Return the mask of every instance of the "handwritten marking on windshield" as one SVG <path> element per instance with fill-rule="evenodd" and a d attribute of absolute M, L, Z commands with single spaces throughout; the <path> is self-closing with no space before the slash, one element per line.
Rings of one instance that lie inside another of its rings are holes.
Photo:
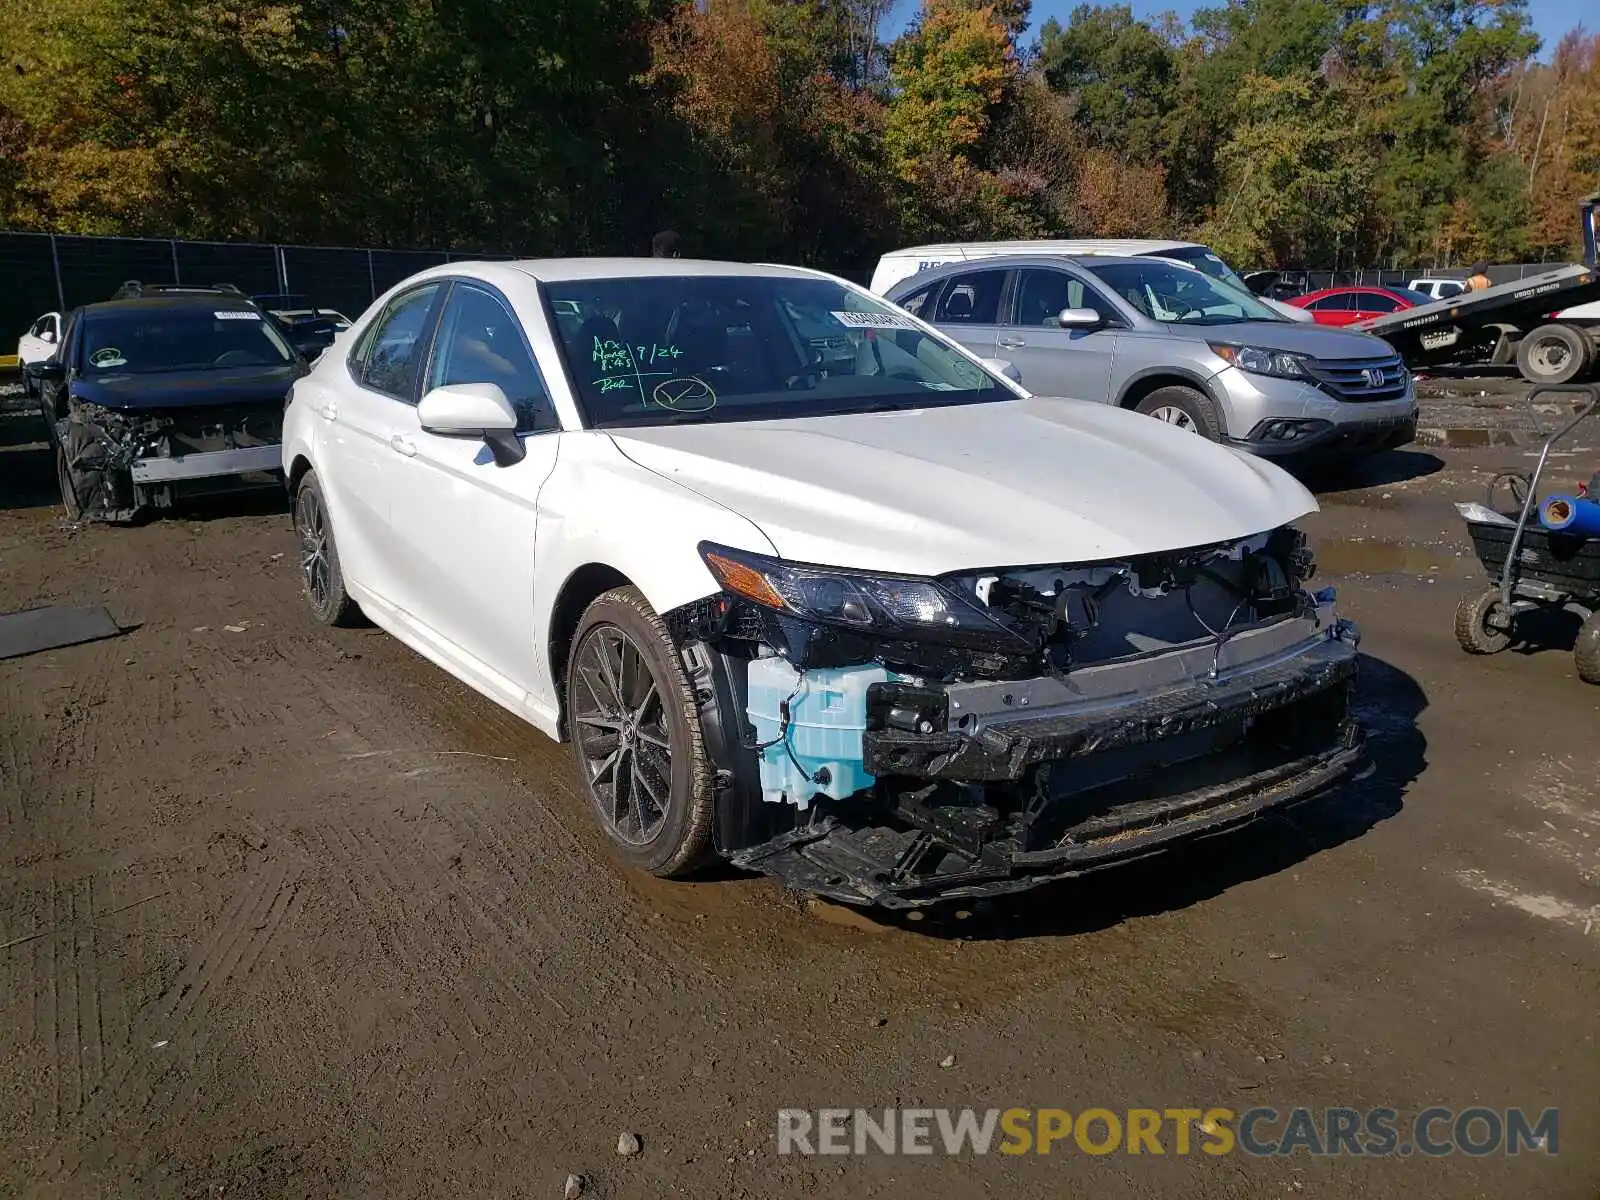
<path fill-rule="evenodd" d="M 652 393 L 653 399 L 664 408 L 685 413 L 707 411 L 715 407 L 717 398 L 713 389 L 702 379 L 692 376 L 670 379 L 656 385 Z"/>
<path fill-rule="evenodd" d="M 605 340 L 596 335 L 593 340 L 592 360 L 606 372 L 617 371 L 632 371 L 636 364 L 630 349 L 626 344 L 613 340 Z"/>

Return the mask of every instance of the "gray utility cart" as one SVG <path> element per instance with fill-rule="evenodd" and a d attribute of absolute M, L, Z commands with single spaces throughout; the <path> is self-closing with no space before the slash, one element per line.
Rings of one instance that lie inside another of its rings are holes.
<path fill-rule="evenodd" d="M 1600 316 L 1559 315 L 1565 310 L 1600 301 L 1600 270 L 1597 266 L 1596 230 L 1600 217 L 1599 193 L 1580 204 L 1586 264 L 1564 265 L 1531 277 L 1358 322 L 1352 328 L 1386 339 L 1412 368 L 1454 364 L 1516 365 L 1523 378 L 1535 385 L 1562 385 L 1585 378 L 1600 365 Z"/>
<path fill-rule="evenodd" d="M 1502 472 L 1491 481 L 1486 503 L 1458 503 L 1457 509 L 1467 523 L 1476 556 L 1495 585 L 1460 602 L 1455 615 L 1455 634 L 1462 649 L 1473 654 L 1495 654 L 1507 648 L 1520 636 L 1519 617 L 1536 609 L 1566 609 L 1584 618 L 1573 649 L 1577 673 L 1586 682 L 1600 684 L 1600 539 L 1546 530 L 1539 521 L 1539 485 L 1552 449 L 1600 408 L 1600 385 L 1534 388 L 1529 395 L 1530 410 L 1539 397 L 1571 402 L 1573 416 L 1546 440 L 1533 473 Z M 1509 484 L 1510 504 L 1496 501 L 1503 484 Z M 1600 489 L 1600 471 L 1588 483 L 1592 495 Z"/>

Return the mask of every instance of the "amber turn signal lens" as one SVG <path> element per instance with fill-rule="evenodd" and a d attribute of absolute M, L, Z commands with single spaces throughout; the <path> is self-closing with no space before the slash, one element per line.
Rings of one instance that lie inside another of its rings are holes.
<path fill-rule="evenodd" d="M 751 567 L 714 553 L 707 553 L 704 558 L 708 566 L 724 588 L 758 604 L 777 609 L 784 609 L 786 605 L 761 572 Z"/>

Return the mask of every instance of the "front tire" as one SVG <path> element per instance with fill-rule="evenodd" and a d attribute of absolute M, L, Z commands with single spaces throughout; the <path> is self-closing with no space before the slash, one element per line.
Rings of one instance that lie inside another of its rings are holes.
<path fill-rule="evenodd" d="M 60 441 L 55 441 L 55 462 L 57 478 L 63 507 L 69 520 L 78 522 L 82 517 L 82 507 L 66 449 Z"/>
<path fill-rule="evenodd" d="M 296 537 L 299 545 L 302 589 L 314 617 L 319 623 L 330 626 L 349 626 L 357 623 L 360 617 L 359 607 L 346 591 L 334 536 L 320 484 L 314 471 L 308 471 L 300 480 L 295 490 L 294 521 Z"/>
<path fill-rule="evenodd" d="M 130 479 L 125 469 L 110 467 L 106 461 L 103 429 L 74 418 L 67 419 L 62 433 L 52 437 L 56 454 L 56 473 L 63 506 L 68 519 L 76 522 L 88 516 L 97 520 L 108 520 L 114 523 L 128 523 L 138 515 L 132 508 Z"/>
<path fill-rule="evenodd" d="M 1179 385 L 1171 385 L 1154 390 L 1136 405 L 1136 411 L 1214 441 L 1220 441 L 1222 436 L 1221 424 L 1212 400 L 1197 389 Z"/>
<path fill-rule="evenodd" d="M 574 637 L 565 678 L 566 719 L 581 780 L 604 833 L 627 863 L 661 877 L 680 878 L 695 871 L 710 857 L 715 773 L 705 751 L 695 694 L 664 624 L 636 587 L 622 587 L 603 594 L 586 609 Z"/>
<path fill-rule="evenodd" d="M 1503 610 L 1498 589 L 1490 589 L 1474 597 L 1465 597 L 1459 603 L 1455 614 L 1454 631 L 1458 643 L 1465 652 L 1475 655 L 1492 655 L 1504 650 L 1511 644 L 1513 614 Z"/>

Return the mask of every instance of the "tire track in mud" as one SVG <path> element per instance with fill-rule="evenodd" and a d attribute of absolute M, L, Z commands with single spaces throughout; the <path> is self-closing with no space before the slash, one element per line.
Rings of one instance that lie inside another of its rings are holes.
<path fill-rule="evenodd" d="M 110 1060 L 126 1038 L 127 1018 L 115 972 L 107 974 L 103 962 L 99 914 L 117 909 L 105 903 L 109 882 L 92 876 L 50 885 L 45 891 L 20 895 L 15 910 L 19 918 L 6 923 L 4 940 L 19 942 L 6 953 L 12 964 L 6 974 L 12 994 L 23 998 L 27 1026 L 40 1053 L 41 1076 L 32 1107 L 41 1128 L 58 1132 L 80 1114 L 104 1081 Z"/>
<path fill-rule="evenodd" d="M 90 776 L 90 783 L 71 787 L 71 795 L 61 795 L 59 801 L 69 801 L 57 815 L 56 821 L 81 822 L 93 818 L 97 796 L 106 773 L 102 768 L 100 752 L 105 722 L 97 720 L 93 709 L 105 695 L 111 679 L 106 642 L 84 648 L 76 661 L 80 671 L 72 673 L 70 686 L 59 702 L 59 714 L 53 722 L 49 769 L 52 778 L 75 779 L 86 773 Z"/>
<path fill-rule="evenodd" d="M 420 859 L 396 854 L 373 834 L 343 822 L 331 822 L 317 831 L 369 915 L 384 955 L 402 978 L 430 977 L 448 984 L 431 994 L 429 1003 L 411 1008 L 403 1016 L 408 1044 L 427 1045 L 444 1036 L 453 1044 L 448 1056 L 473 1074 L 501 1068 L 495 1034 L 505 1025 L 505 1014 L 516 1014 L 519 1035 L 537 1041 L 535 1054 L 560 1068 L 540 1081 L 544 1095 L 572 1096 L 567 1080 L 583 1077 L 586 1063 L 559 1033 L 571 1024 L 572 1010 L 555 999 L 537 963 L 551 952 L 549 944 L 520 942 L 508 934 L 500 917 L 457 876 L 447 889 L 425 879 L 429 873 Z M 388 1062 L 382 1070 L 397 1087 L 405 1061 Z M 431 859 L 443 875 L 450 868 L 440 860 Z M 388 1084 L 369 1076 L 365 1086 Z M 387 922 L 383 916 L 399 913 L 403 919 Z"/>
<path fill-rule="evenodd" d="M 22 699 L 14 683 L 8 683 L 5 689 L 0 714 L 0 810 L 5 813 L 6 823 L 19 832 L 29 821 L 29 792 L 35 785 L 30 757 L 24 742 L 24 724 L 20 717 L 23 710 Z"/>
<path fill-rule="evenodd" d="M 169 987 L 133 1020 L 122 1051 L 98 1088 L 88 1093 L 70 1114 L 60 1114 L 57 1138 L 43 1159 L 38 1175 L 60 1183 L 71 1177 L 94 1142 L 109 1136 L 122 1145 L 137 1146 L 168 1078 L 192 1064 L 215 1035 L 210 1018 L 247 993 L 257 967 L 275 960 L 303 899 L 297 866 L 278 859 L 267 864 L 235 895 Z M 114 1113 L 120 1117 L 115 1128 L 109 1127 L 106 1119 Z M 55 1020 L 60 1025 L 59 1006 L 52 995 Z"/>
<path fill-rule="evenodd" d="M 519 780 L 500 797 L 450 805 L 439 814 L 465 843 L 475 842 L 495 862 L 495 873 L 527 897 L 551 894 L 579 896 L 589 919 L 564 921 L 563 947 L 592 971 L 594 963 L 626 965 L 629 969 L 616 976 L 655 994 L 650 984 L 657 980 L 679 979 L 700 969 L 686 960 L 669 960 L 661 945 L 638 938 L 629 927 L 639 901 L 625 890 L 609 890 L 605 885 L 617 878 L 614 861 L 598 862 L 596 854 L 610 854 L 591 812 L 588 796 L 574 777 L 567 748 L 552 741 L 518 717 L 452 679 L 441 677 L 441 687 L 428 691 L 427 718 L 472 751 L 512 760 L 515 775 L 537 775 L 538 793 Z M 579 833 L 573 823 L 587 823 Z"/>

